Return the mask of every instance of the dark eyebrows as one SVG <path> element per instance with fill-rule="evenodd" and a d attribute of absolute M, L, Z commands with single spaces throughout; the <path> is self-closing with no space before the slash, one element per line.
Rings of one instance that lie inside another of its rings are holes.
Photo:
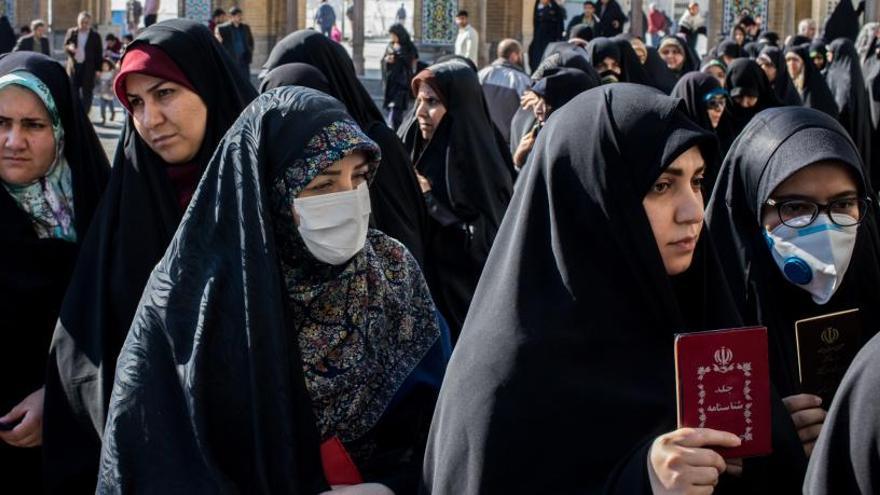
<path fill-rule="evenodd" d="M 684 171 L 680 168 L 676 166 L 670 166 L 663 171 L 663 174 L 669 174 L 676 177 L 684 177 Z M 694 174 L 695 176 L 705 172 L 705 164 L 698 167 Z"/>
<path fill-rule="evenodd" d="M 330 170 L 329 167 L 321 171 L 318 175 L 336 176 L 340 176 L 340 171 Z M 354 167 L 354 170 L 357 171 L 369 165 L 366 159 L 364 159 L 361 163 Z"/>
<path fill-rule="evenodd" d="M 773 199 L 778 202 L 792 200 L 815 201 L 815 198 L 805 195 L 793 193 L 791 194 L 785 194 L 774 197 Z M 829 197 L 829 201 L 832 201 L 844 198 L 858 197 L 858 191 L 854 190 L 847 190 Z"/>
<path fill-rule="evenodd" d="M 160 80 L 160 81 L 152 85 L 145 90 L 145 93 L 151 93 L 156 90 L 159 86 L 168 82 L 170 82 L 166 80 Z M 135 98 L 139 98 L 140 96 L 141 95 L 126 93 L 126 97 L 130 99 Z"/>
<path fill-rule="evenodd" d="M 47 119 L 40 117 L 25 117 L 19 120 L 23 123 L 31 124 L 38 123 L 48 123 Z M 0 115 L 0 120 L 9 121 L 15 121 L 15 119 L 11 117 Z"/>

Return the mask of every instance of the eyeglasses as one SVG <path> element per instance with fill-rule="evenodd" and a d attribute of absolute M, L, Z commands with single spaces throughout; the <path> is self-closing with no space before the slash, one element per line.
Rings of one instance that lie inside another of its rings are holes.
<path fill-rule="evenodd" d="M 798 199 L 778 201 L 771 198 L 767 200 L 765 204 L 776 209 L 780 221 L 785 225 L 796 229 L 806 227 L 812 224 L 821 212 L 826 212 L 832 223 L 844 227 L 850 227 L 860 224 L 869 211 L 870 198 L 849 197 L 834 200 L 826 204 L 820 204 L 812 201 Z"/>
<path fill-rule="evenodd" d="M 710 99 L 706 101 L 706 105 L 709 110 L 723 111 L 726 105 L 726 99 L 722 96 L 718 96 L 720 97 L 715 97 Z"/>

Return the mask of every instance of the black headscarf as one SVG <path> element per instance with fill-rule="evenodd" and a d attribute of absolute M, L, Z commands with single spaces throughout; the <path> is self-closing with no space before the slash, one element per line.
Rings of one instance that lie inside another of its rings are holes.
<path fill-rule="evenodd" d="M 557 4 L 556 0 L 549 0 L 547 5 L 541 7 L 541 0 L 535 0 L 533 15 L 533 40 L 528 49 L 529 63 L 530 68 L 534 71 L 538 66 L 544 55 L 546 47 L 549 43 L 564 40 L 563 33 L 565 29 L 565 23 L 566 13 L 564 8 Z"/>
<path fill-rule="evenodd" d="M 839 120 L 850 135 L 859 150 L 864 164 L 870 167 L 872 163 L 872 125 L 867 91 L 860 61 L 853 42 L 846 38 L 838 38 L 828 45 L 833 57 L 828 67 L 826 79 L 840 113 Z M 869 170 L 867 176 L 872 184 L 880 184 L 880 170 Z"/>
<path fill-rule="evenodd" d="M 19 52 L 0 57 L 0 77 L 15 71 L 27 71 L 44 83 L 52 97 L 64 131 L 64 157 L 71 173 L 73 210 L 73 223 L 77 236 L 76 242 L 55 238 L 39 238 L 35 230 L 31 216 L 19 207 L 5 187 L 0 186 L 0 249 L 0 327 L 4 328 L 4 342 L 0 349 L 0 410 L 3 415 L 45 383 L 46 355 L 61 305 L 82 241 L 85 237 L 110 173 L 108 161 L 92 125 L 83 111 L 63 66 L 46 56 L 32 52 Z M 39 484 L 40 449 L 14 448 L 0 441 L 0 463 L 5 471 Z"/>
<path fill-rule="evenodd" d="M 433 266 L 427 267 L 440 286 L 432 286 L 434 298 L 456 337 L 465 317 L 477 282 L 512 193 L 512 181 L 503 141 L 492 139 L 495 129 L 485 108 L 484 98 L 476 73 L 461 61 L 452 60 L 428 67 L 446 108 L 446 114 L 428 143 L 423 142 L 417 122 L 412 123 L 405 135 L 406 146 L 411 151 L 416 169 L 432 182 L 432 196 L 459 220 L 448 224 L 435 219 L 433 233 L 429 245 Z"/>
<path fill-rule="evenodd" d="M 745 44 L 742 49 L 744 55 L 752 59 L 756 59 L 760 52 L 763 48 L 764 44 L 758 41 L 753 41 Z"/>
<path fill-rule="evenodd" d="M 430 493 L 649 493 L 647 453 L 653 438 L 676 428 L 673 340 L 676 332 L 735 327 L 740 324 L 709 236 L 701 235 L 690 270 L 672 279 L 666 274 L 642 201 L 656 179 L 682 152 L 699 145 L 707 162 L 714 165 L 717 155 L 712 135 L 693 124 L 682 112 L 681 101 L 645 87 L 623 83 L 600 86 L 577 97 L 556 113 L 536 140 L 534 158 L 524 170 L 486 268 L 459 344 L 449 365 L 435 413 L 425 463 L 425 486 Z M 787 477 L 784 469 L 778 469 L 775 482 Z"/>
<path fill-rule="evenodd" d="M 649 46 L 647 49 L 647 57 L 644 64 L 644 68 L 650 79 L 651 85 L 666 94 L 670 94 L 677 82 L 676 76 L 667 66 L 664 60 L 660 57 L 659 53 L 655 47 Z"/>
<path fill-rule="evenodd" d="M 880 293 L 874 289 L 880 285 L 880 242 L 877 235 L 876 218 L 869 218 L 860 224 L 850 266 L 839 289 L 826 305 L 814 304 L 809 293 L 787 281 L 774 261 L 763 233 L 762 206 L 780 183 L 804 167 L 822 161 L 840 162 L 852 172 L 863 195 L 871 192 L 865 180 L 858 152 L 847 133 L 837 121 L 816 110 L 799 107 L 783 107 L 765 111 L 755 117 L 733 144 L 722 166 L 716 187 L 707 209 L 707 225 L 719 251 L 734 297 L 747 324 L 761 324 L 769 329 L 771 379 L 782 397 L 800 393 L 794 326 L 796 320 L 858 307 L 863 321 L 863 332 L 867 340 L 880 326 Z"/>
<path fill-rule="evenodd" d="M 308 87 L 322 92 L 338 99 L 334 94 L 329 84 L 323 74 L 312 65 L 301 63 L 290 63 L 279 66 L 268 72 L 262 80 L 259 91 L 263 93 L 278 87 L 292 85 Z"/>
<path fill-rule="evenodd" d="M 426 260 L 425 246 L 428 220 L 418 183 L 409 158 L 400 140 L 386 124 L 380 111 L 356 75 L 353 64 L 344 47 L 316 31 L 307 29 L 294 32 L 282 39 L 272 50 L 263 68 L 261 79 L 278 66 L 296 62 L 308 64 L 318 69 L 325 77 L 331 90 L 330 94 L 343 102 L 348 112 L 363 131 L 379 145 L 382 151 L 382 161 L 370 190 L 372 209 L 371 224 L 388 235 L 401 241 L 423 266 Z"/>
<path fill-rule="evenodd" d="M 596 15 L 600 18 L 601 28 L 603 35 L 612 36 L 619 34 L 623 31 L 624 25 L 628 17 L 624 14 L 623 10 L 617 0 L 609 0 L 606 2 L 598 2 Z M 618 21 L 618 26 L 614 27 L 612 23 Z"/>
<path fill-rule="evenodd" d="M 669 35 L 662 39 L 658 52 L 663 46 L 663 44 L 674 43 L 678 46 L 683 55 L 683 59 L 682 66 L 676 70 L 670 69 L 671 72 L 678 78 L 687 73 L 693 71 L 698 71 L 700 61 L 698 56 L 687 42 L 676 36 Z"/>
<path fill-rule="evenodd" d="M 828 414 L 824 421 L 821 434 L 812 452 L 803 492 L 808 495 L 828 495 L 842 493 L 870 493 L 880 487 L 880 472 L 877 468 L 880 456 L 880 403 L 877 399 L 877 392 L 880 388 L 880 336 L 875 336 L 857 355 L 847 371 L 836 393 Z"/>
<path fill-rule="evenodd" d="M 607 38 L 602 37 L 592 40 L 587 48 L 588 61 L 595 67 L 606 58 L 611 58 L 617 61 L 622 73 L 618 76 L 619 82 L 630 82 L 639 84 L 650 85 L 650 80 L 636 53 L 628 40 L 622 37 Z"/>
<path fill-rule="evenodd" d="M 771 87 L 766 75 L 757 63 L 750 59 L 742 58 L 733 61 L 728 69 L 725 80 L 725 88 L 730 92 L 731 96 L 736 96 L 741 93 L 747 95 L 758 97 L 757 105 L 750 108 L 743 108 L 734 102 L 730 105 L 731 115 L 733 116 L 734 136 L 738 135 L 754 116 L 765 109 L 782 106 Z"/>
<path fill-rule="evenodd" d="M 402 110 L 406 108 L 410 99 L 410 83 L 414 73 L 414 61 L 418 59 L 418 50 L 413 43 L 407 30 L 400 23 L 395 23 L 387 30 L 398 37 L 399 48 L 395 49 L 392 42 L 389 42 L 381 62 L 382 76 L 385 86 L 383 105 L 388 108 L 392 103 Z M 389 55 L 394 55 L 394 63 L 390 64 L 383 59 Z"/>
<path fill-rule="evenodd" d="M 835 118 L 838 118 L 839 110 L 833 96 L 823 75 L 820 70 L 816 67 L 810 56 L 810 45 L 803 44 L 794 47 L 790 47 L 785 50 L 785 54 L 794 53 L 802 59 L 803 63 L 803 88 L 800 93 L 803 102 L 803 106 L 822 111 Z"/>
<path fill-rule="evenodd" d="M 716 54 L 718 58 L 724 55 L 728 56 L 735 59 L 743 56 L 742 52 L 743 48 L 732 39 L 728 38 L 721 41 L 716 48 Z"/>
<path fill-rule="evenodd" d="M 129 116 L 119 142 L 108 186 L 83 245 L 69 289 L 66 294 L 50 352 L 45 401 L 43 446 L 46 456 L 47 477 L 52 489 L 67 493 L 94 489 L 100 445 L 117 356 L 129 327 L 149 273 L 164 253 L 183 215 L 166 170 L 168 166 L 138 135 Z M 191 83 L 207 108 L 207 126 L 202 146 L 192 161 L 203 171 L 219 140 L 255 94 L 254 88 L 240 77 L 227 53 L 205 26 L 189 20 L 175 19 L 156 24 L 142 31 L 130 47 L 145 44 L 156 46 L 170 57 Z"/>
<path fill-rule="evenodd" d="M 15 32 L 7 16 L 3 14 L 0 18 L 0 54 L 4 54 L 12 51 L 16 43 L 17 39 Z"/>
<path fill-rule="evenodd" d="M 589 26 L 585 24 L 576 24 L 571 30 L 569 34 L 569 40 L 576 39 L 581 39 L 588 42 L 596 37 L 596 33 L 593 27 Z"/>
<path fill-rule="evenodd" d="M 705 130 L 714 133 L 719 141 L 720 161 L 724 157 L 734 138 L 733 129 L 729 108 L 732 102 L 728 101 L 717 128 L 713 128 L 709 117 L 706 96 L 723 89 L 719 81 L 713 76 L 700 72 L 693 72 L 687 74 L 680 79 L 671 93 L 672 96 L 680 98 L 684 101 L 684 109 L 689 118 Z M 711 194 L 717 176 L 718 168 L 706 168 L 704 179 L 704 191 L 707 195 Z"/>
<path fill-rule="evenodd" d="M 809 44 L 808 54 L 811 60 L 817 55 L 821 56 L 825 64 L 820 70 L 824 75 L 828 67 L 828 49 L 824 38 L 814 38 Z"/>
<path fill-rule="evenodd" d="M 834 10 L 826 19 L 823 31 L 823 38 L 827 40 L 834 40 L 838 38 L 846 38 L 855 43 L 859 30 L 859 15 L 854 8 L 851 0 L 841 0 L 837 4 Z"/>
<path fill-rule="evenodd" d="M 764 56 L 769 59 L 776 69 L 776 78 L 771 84 L 778 99 L 782 104 L 792 106 L 801 106 L 802 102 L 797 90 L 791 80 L 782 50 L 774 46 L 766 46 L 761 51 L 759 57 Z"/>
<path fill-rule="evenodd" d="M 595 86 L 589 76 L 581 70 L 566 68 L 560 68 L 545 72 L 544 77 L 532 86 L 532 91 L 541 96 L 554 111 L 560 108 L 581 93 Z"/>

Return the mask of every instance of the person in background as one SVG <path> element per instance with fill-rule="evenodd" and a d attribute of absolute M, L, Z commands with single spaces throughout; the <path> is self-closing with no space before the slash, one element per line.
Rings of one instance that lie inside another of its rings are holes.
<path fill-rule="evenodd" d="M 45 22 L 40 19 L 36 19 L 30 23 L 31 34 L 26 35 L 19 38 L 13 50 L 14 51 L 33 51 L 41 53 L 45 55 L 50 55 L 49 40 L 45 37 L 46 31 L 46 27 Z"/>
<path fill-rule="evenodd" d="M 64 44 L 67 55 L 67 71 L 75 89 L 79 94 L 83 107 L 87 114 L 90 112 L 93 96 L 94 83 L 99 72 L 103 49 L 100 35 L 91 27 L 92 15 L 84 10 L 77 15 L 77 26 L 69 29 L 66 35 Z"/>
<path fill-rule="evenodd" d="M 218 26 L 228 21 L 228 17 L 226 11 L 222 8 L 216 8 L 212 13 L 212 17 L 208 24 L 209 29 L 213 34 Z"/>
<path fill-rule="evenodd" d="M 659 44 L 662 37 L 669 30 L 669 26 L 667 24 L 667 17 L 661 8 L 654 2 L 649 4 L 648 21 L 648 25 L 647 32 L 652 46 L 657 47 Z"/>
<path fill-rule="evenodd" d="M 617 0 L 600 0 L 601 4 L 599 12 L 599 16 L 602 24 L 602 36 L 611 37 L 621 33 L 623 30 L 624 23 L 628 20 Z"/>
<path fill-rule="evenodd" d="M 18 37 L 20 38 L 24 36 L 26 36 L 32 33 L 32 31 L 29 25 L 22 25 L 19 32 Z"/>
<path fill-rule="evenodd" d="M 821 72 L 823 76 L 826 74 L 826 67 L 829 61 L 829 55 L 827 46 L 823 38 L 815 39 L 809 44 L 809 56 L 816 68 Z"/>
<path fill-rule="evenodd" d="M 805 18 L 800 21 L 798 25 L 798 35 L 808 38 L 811 40 L 816 36 L 817 29 L 817 25 L 815 20 L 810 18 Z"/>
<path fill-rule="evenodd" d="M 397 129 L 400 125 L 411 100 L 410 83 L 416 71 L 416 66 L 419 56 L 418 51 L 412 41 L 408 32 L 402 24 L 393 24 L 389 29 L 390 40 L 385 52 L 382 67 L 382 74 L 385 85 L 384 101 L 383 105 L 388 111 L 387 119 L 389 126 L 393 129 Z"/>
<path fill-rule="evenodd" d="M 478 76 L 487 104 L 492 121 L 501 133 L 506 142 L 510 143 L 510 124 L 513 117 L 520 105 L 520 100 L 524 92 L 531 86 L 531 81 L 524 71 L 523 66 L 523 54 L 522 45 L 515 39 L 505 39 L 500 42 L 497 49 L 497 58 L 488 66 L 479 71 Z"/>
<path fill-rule="evenodd" d="M 145 0 L 144 11 L 144 27 L 148 27 L 157 22 L 158 13 L 160 6 L 160 0 Z"/>
<path fill-rule="evenodd" d="M 134 36 L 132 33 L 128 33 L 124 35 L 123 36 L 123 49 L 129 45 L 134 40 Z"/>
<path fill-rule="evenodd" d="M 250 66 L 254 50 L 254 40 L 249 25 L 242 22 L 242 9 L 236 5 L 229 10 L 230 20 L 220 25 L 216 29 L 216 36 L 232 59 L 234 61 L 242 76 L 246 81 L 250 81 Z"/>
<path fill-rule="evenodd" d="M 404 3 L 400 3 L 400 7 L 397 11 L 396 16 L 396 22 L 403 25 L 405 23 L 407 16 L 407 12 Z"/>
<path fill-rule="evenodd" d="M 11 52 L 13 49 L 17 40 L 15 32 L 7 16 L 0 16 L 0 54 Z"/>
<path fill-rule="evenodd" d="M 592 29 L 594 37 L 601 36 L 598 28 L 601 21 L 596 14 L 596 7 L 593 0 L 586 0 L 583 4 L 583 13 L 572 18 L 568 24 L 563 37 L 570 38 L 574 27 L 578 25 L 583 24 Z"/>
<path fill-rule="evenodd" d="M 105 46 L 103 54 L 104 59 L 108 59 L 115 64 L 121 57 L 123 46 L 122 42 L 112 33 L 108 33 L 105 37 Z"/>
<path fill-rule="evenodd" d="M 463 56 L 470 59 L 475 65 L 478 64 L 478 59 L 479 35 L 475 29 L 469 24 L 469 18 L 467 10 L 460 10 L 455 17 L 455 22 L 459 29 L 455 42 L 455 55 Z"/>
<path fill-rule="evenodd" d="M 106 110 L 109 109 L 111 122 L 115 120 L 115 96 L 113 86 L 113 81 L 117 72 L 116 69 L 116 63 L 109 58 L 105 58 L 102 62 L 101 68 L 101 72 L 99 77 L 98 92 L 101 116 L 101 126 L 105 125 L 106 121 Z"/>
<path fill-rule="evenodd" d="M 689 3 L 687 9 L 682 16 L 679 22 L 679 32 L 685 34 L 687 42 L 691 49 L 695 49 L 699 33 L 700 34 L 706 35 L 706 23 L 704 18 L 700 12 L 700 7 L 697 2 L 693 1 Z"/>
<path fill-rule="evenodd" d="M 336 15 L 332 6 L 326 0 L 322 0 L 316 12 L 314 19 L 315 25 L 319 27 L 322 34 L 329 37 L 331 35 L 331 31 L 336 22 Z"/>
<path fill-rule="evenodd" d="M 126 3 L 126 20 L 127 28 L 129 33 L 136 33 L 143 14 L 143 8 L 142 3 L 138 0 L 128 0 Z"/>

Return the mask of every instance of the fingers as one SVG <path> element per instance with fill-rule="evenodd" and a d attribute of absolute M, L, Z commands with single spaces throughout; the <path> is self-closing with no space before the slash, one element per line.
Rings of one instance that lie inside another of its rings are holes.
<path fill-rule="evenodd" d="M 823 423 L 827 414 L 826 411 L 820 408 L 813 408 L 809 409 L 800 410 L 791 414 L 792 420 L 794 422 L 795 428 L 799 430 L 810 426 Z"/>
<path fill-rule="evenodd" d="M 808 394 L 797 394 L 799 395 L 790 396 L 782 399 L 789 413 L 792 414 L 798 411 L 806 409 L 816 408 L 820 407 L 822 403 L 822 399 L 816 395 Z"/>
<path fill-rule="evenodd" d="M 682 428 L 673 432 L 678 434 L 675 443 L 685 447 L 704 447 L 708 446 L 727 447 L 738 447 L 741 443 L 741 439 L 736 435 L 732 433 L 706 428 Z"/>
<path fill-rule="evenodd" d="M 797 431 L 799 437 L 802 443 L 815 442 L 818 438 L 821 432 L 823 424 L 815 424 L 810 426 L 802 428 Z"/>
<path fill-rule="evenodd" d="M 735 458 L 733 459 L 726 459 L 727 466 L 726 473 L 731 476 L 738 477 L 742 475 L 743 469 L 743 458 Z"/>

